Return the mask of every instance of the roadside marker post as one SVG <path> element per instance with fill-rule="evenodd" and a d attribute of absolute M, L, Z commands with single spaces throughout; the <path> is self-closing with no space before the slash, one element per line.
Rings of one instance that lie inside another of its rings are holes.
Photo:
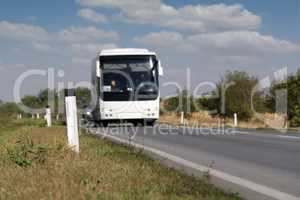
<path fill-rule="evenodd" d="M 184 112 L 181 112 L 181 118 L 180 123 L 183 124 L 184 124 Z"/>
<path fill-rule="evenodd" d="M 38 112 L 36 115 L 37 120 L 38 119 L 40 119 L 40 114 Z"/>
<path fill-rule="evenodd" d="M 238 121 L 237 117 L 237 113 L 234 113 L 234 127 L 237 127 Z"/>
<path fill-rule="evenodd" d="M 47 122 L 47 127 L 51 127 L 52 126 L 51 111 L 51 110 L 48 106 L 46 109 L 46 113 L 45 118 Z"/>
<path fill-rule="evenodd" d="M 66 90 L 65 91 L 65 101 L 66 113 L 67 129 L 68 143 L 71 148 L 77 153 L 79 153 L 80 149 L 79 148 L 79 142 L 78 125 L 77 108 L 76 101 L 75 90 L 73 89 L 68 89 Z"/>

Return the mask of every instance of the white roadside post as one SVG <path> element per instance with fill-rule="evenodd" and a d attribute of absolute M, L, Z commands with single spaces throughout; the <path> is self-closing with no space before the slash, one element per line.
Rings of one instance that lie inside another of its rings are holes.
<path fill-rule="evenodd" d="M 238 122 L 237 119 L 238 121 L 237 117 L 237 113 L 234 113 L 234 127 L 237 127 L 238 123 Z"/>
<path fill-rule="evenodd" d="M 37 120 L 38 119 L 40 119 L 40 114 L 38 112 L 36 115 Z"/>
<path fill-rule="evenodd" d="M 51 127 L 52 126 L 51 111 L 51 110 L 48 106 L 46 109 L 46 113 L 45 117 L 47 122 L 47 127 Z"/>
<path fill-rule="evenodd" d="M 184 112 L 181 112 L 181 118 L 180 123 L 183 124 L 184 122 Z"/>
<path fill-rule="evenodd" d="M 79 140 L 78 127 L 77 108 L 76 101 L 75 90 L 73 89 L 69 89 L 71 90 L 66 90 L 65 95 L 66 116 L 67 126 L 68 144 L 75 152 L 79 153 Z"/>

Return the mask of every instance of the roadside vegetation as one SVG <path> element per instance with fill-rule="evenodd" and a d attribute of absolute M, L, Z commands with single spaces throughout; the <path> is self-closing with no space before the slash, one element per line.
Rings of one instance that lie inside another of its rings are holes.
<path fill-rule="evenodd" d="M 0 199 L 117 199 L 178 199 L 235 200 L 242 199 L 237 195 L 222 191 L 209 183 L 208 177 L 198 178 L 188 176 L 183 173 L 163 166 L 156 161 L 145 155 L 141 152 L 130 147 L 114 144 L 106 140 L 97 138 L 81 131 L 80 138 L 80 147 L 81 151 L 79 155 L 71 151 L 66 144 L 66 128 L 62 126 L 55 126 L 52 128 L 45 128 L 44 120 L 28 119 L 18 119 L 5 115 L 0 115 Z M 9 113 L 12 117 L 15 114 Z"/>
<path fill-rule="evenodd" d="M 37 95 L 27 95 L 22 98 L 22 103 L 30 108 L 44 108 L 50 104 L 50 103 L 54 103 L 56 109 L 54 111 L 56 113 L 59 105 L 59 101 L 64 101 L 64 90 L 59 91 L 55 90 L 53 90 L 45 89 L 40 91 Z M 77 105 L 79 109 L 82 109 L 88 106 L 91 100 L 91 96 L 90 91 L 88 88 L 79 87 L 75 89 L 75 94 L 77 98 Z M 48 102 L 49 99 L 53 102 Z M 47 97 L 49 97 L 50 94 L 50 98 Z"/>
<path fill-rule="evenodd" d="M 251 106 L 251 100 L 252 90 L 256 87 L 259 82 L 258 78 L 250 75 L 246 72 L 242 71 L 229 71 L 225 73 L 217 83 L 215 89 L 201 94 L 201 96 L 195 97 L 187 90 L 177 91 L 177 95 L 166 99 L 161 99 L 161 122 L 176 123 L 180 123 L 180 113 L 184 111 L 185 120 L 190 123 L 197 123 L 200 125 L 204 123 L 207 125 L 214 126 L 221 122 L 225 122 L 227 126 L 232 126 L 233 114 L 237 113 L 239 121 L 238 126 L 244 128 L 268 128 L 273 122 L 273 127 L 282 128 L 300 128 L 300 69 L 297 73 L 288 75 L 286 82 L 273 82 L 270 88 L 266 88 L 255 92 L 252 99 L 255 112 L 260 113 L 260 118 L 255 117 L 254 112 Z M 22 97 L 22 103 L 31 108 L 43 108 L 50 104 L 48 101 L 48 95 L 51 94 L 56 109 L 52 111 L 54 116 L 58 113 L 59 105 L 59 101 L 63 100 L 63 91 L 50 91 L 46 89 L 40 91 L 36 96 L 30 95 Z M 76 88 L 75 92 L 77 99 L 77 104 L 79 109 L 83 109 L 89 106 L 91 99 L 91 94 L 88 88 Z M 276 110 L 276 98 L 280 97 L 280 92 L 287 91 L 287 116 L 283 110 Z M 12 110 L 15 113 L 20 112 L 14 103 L 6 103 L 0 102 L 0 109 Z M 222 104 L 222 94 L 224 93 L 225 101 Z M 224 92 L 224 87 L 226 87 L 226 91 Z M 272 123 L 264 123 L 267 121 Z"/>
<path fill-rule="evenodd" d="M 162 99 L 161 104 L 162 108 L 161 113 L 162 116 L 160 120 L 164 122 L 180 123 L 180 113 L 184 112 L 185 119 L 189 122 L 194 123 L 192 122 L 211 124 L 217 124 L 221 122 L 226 122 L 227 125 L 232 125 L 233 114 L 237 113 L 239 120 L 239 127 L 248 128 L 267 128 L 267 123 L 263 122 L 267 120 L 272 120 L 276 125 L 278 121 L 285 121 L 281 125 L 281 129 L 286 127 L 291 128 L 300 127 L 300 70 L 295 74 L 290 74 L 285 82 L 281 83 L 277 82 L 273 82 L 270 88 L 255 92 L 253 96 L 253 106 L 256 112 L 260 114 L 261 118 L 259 119 L 255 118 L 254 111 L 251 107 L 251 95 L 252 91 L 258 83 L 258 78 L 250 75 L 242 71 L 235 71 L 231 72 L 227 72 L 216 85 L 216 89 L 206 93 L 206 94 L 199 97 L 195 97 L 189 93 L 191 92 L 186 90 L 176 92 L 177 95 L 166 99 Z M 284 114 L 282 110 L 276 110 L 276 99 L 281 92 L 287 91 L 287 115 Z M 224 105 L 222 102 L 222 92 L 224 91 L 224 86 L 226 88 Z"/>

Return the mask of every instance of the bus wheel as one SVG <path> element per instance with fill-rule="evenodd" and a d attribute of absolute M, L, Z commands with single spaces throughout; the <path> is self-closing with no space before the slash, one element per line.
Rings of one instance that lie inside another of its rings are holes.
<path fill-rule="evenodd" d="M 151 126 L 152 128 L 155 124 L 156 120 L 146 120 L 145 123 L 146 126 Z"/>
<path fill-rule="evenodd" d="M 101 123 L 100 121 L 100 126 L 103 127 L 107 127 L 108 126 L 108 122 L 106 121 L 102 121 Z"/>

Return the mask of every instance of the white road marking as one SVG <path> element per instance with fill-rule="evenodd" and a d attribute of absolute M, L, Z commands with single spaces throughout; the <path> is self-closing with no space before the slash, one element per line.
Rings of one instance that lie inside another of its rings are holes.
<path fill-rule="evenodd" d="M 231 133 L 236 134 L 248 135 L 255 136 L 264 136 L 272 138 L 280 138 L 293 139 L 300 140 L 300 136 L 293 136 L 285 135 L 269 134 L 259 134 L 251 132 L 241 131 L 236 130 Z M 209 128 L 202 128 L 184 127 L 184 128 L 191 130 L 197 131 L 210 130 Z M 171 128 L 161 128 L 161 130 L 178 130 L 178 128 L 173 127 Z M 183 127 L 179 127 L 182 128 L 183 128 Z M 232 136 L 231 134 L 230 136 Z"/>
<path fill-rule="evenodd" d="M 130 145 L 134 146 L 136 148 L 143 149 L 150 152 L 155 154 L 166 158 L 172 161 L 185 166 L 202 172 L 206 172 L 209 171 L 210 175 L 243 187 L 247 188 L 251 190 L 270 197 L 280 200 L 300 200 L 300 197 L 297 197 L 280 191 L 251 181 L 235 176 L 231 175 L 221 171 L 204 166 L 184 159 L 168 153 L 163 151 L 159 150 L 130 141 L 125 140 L 111 135 L 105 135 L 106 137 L 119 142 Z"/>
<path fill-rule="evenodd" d="M 300 137 L 295 136 L 281 135 L 277 135 L 277 137 L 283 138 L 296 139 L 300 140 Z"/>
<path fill-rule="evenodd" d="M 281 138 L 293 139 L 297 139 L 300 140 L 300 137 L 298 136 L 281 135 L 276 135 L 278 134 L 273 135 L 269 134 L 263 134 L 265 135 L 261 134 L 254 133 L 242 131 L 235 131 L 235 133 L 248 135 L 259 136 L 264 136 L 276 138 L 276 137 Z"/>

